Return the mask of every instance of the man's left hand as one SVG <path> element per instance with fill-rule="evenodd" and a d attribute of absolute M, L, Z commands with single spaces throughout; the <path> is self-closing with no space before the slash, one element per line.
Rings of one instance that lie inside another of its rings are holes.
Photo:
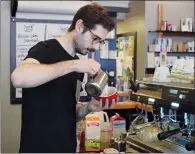
<path fill-rule="evenodd" d="M 92 98 L 91 102 L 89 102 L 88 107 L 89 110 L 94 112 L 98 112 L 105 109 L 114 108 L 117 102 L 116 102 L 113 98 L 112 103 L 109 103 L 108 99 L 107 98 L 105 103 L 102 103 L 102 100 L 98 101 L 96 99 Z"/>

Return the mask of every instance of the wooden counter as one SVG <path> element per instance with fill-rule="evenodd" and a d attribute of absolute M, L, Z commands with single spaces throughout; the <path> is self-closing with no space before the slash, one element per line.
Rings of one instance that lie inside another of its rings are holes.
<path fill-rule="evenodd" d="M 147 105 L 147 110 L 148 112 L 152 112 L 153 109 L 151 105 Z M 136 107 L 140 109 L 142 109 L 142 106 L 140 102 L 137 102 L 137 106 Z M 145 109 L 146 108 L 144 103 L 143 108 Z"/>

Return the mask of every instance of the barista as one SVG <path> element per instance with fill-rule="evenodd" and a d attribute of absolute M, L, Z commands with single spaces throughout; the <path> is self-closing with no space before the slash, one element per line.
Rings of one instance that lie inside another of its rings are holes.
<path fill-rule="evenodd" d="M 21 133 L 20 152 L 29 153 L 76 153 L 76 119 L 79 119 L 83 117 L 91 111 L 98 111 L 102 110 L 102 103 L 93 100 L 89 103 L 81 108 L 77 106 L 82 81 L 85 73 L 93 75 L 97 73 L 100 69 L 100 64 L 92 59 L 84 59 L 80 60 L 76 55 L 76 53 L 83 55 L 93 52 L 103 44 L 108 34 L 114 27 L 114 21 L 108 14 L 107 10 L 102 6 L 96 3 L 93 3 L 80 8 L 75 15 L 72 23 L 68 30 L 67 34 L 59 38 L 47 40 L 42 42 L 40 42 L 30 49 L 27 56 L 13 72 L 11 76 L 11 80 L 15 88 L 23 88 L 22 93 L 23 97 L 22 108 L 22 126 Z"/>

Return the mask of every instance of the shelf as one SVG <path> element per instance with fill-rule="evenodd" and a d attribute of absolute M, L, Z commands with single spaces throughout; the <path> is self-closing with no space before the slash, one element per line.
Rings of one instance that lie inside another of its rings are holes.
<path fill-rule="evenodd" d="M 150 33 L 161 33 L 166 36 L 174 35 L 175 36 L 181 36 L 194 37 L 195 36 L 195 32 L 189 32 L 175 31 L 164 31 L 157 30 L 153 31 L 147 31 Z"/>
<path fill-rule="evenodd" d="M 140 102 L 133 101 L 129 100 L 129 101 L 122 102 L 118 102 L 115 106 L 114 108 L 110 109 L 104 109 L 106 110 L 110 110 L 125 109 L 134 109 L 139 108 L 137 109 L 142 109 L 142 106 Z M 118 96 L 123 97 L 130 97 L 131 95 L 131 93 L 130 92 L 118 91 Z M 152 112 L 152 107 L 151 105 L 147 105 L 147 108 L 148 112 Z M 140 93 L 146 93 L 144 90 L 140 90 Z M 150 93 L 148 94 L 152 94 L 147 91 L 147 94 Z M 145 109 L 145 105 L 143 105 L 144 110 Z M 154 93 L 153 94 L 154 96 Z"/>
<path fill-rule="evenodd" d="M 145 90 L 143 89 L 140 90 L 135 93 L 142 96 L 151 97 L 157 99 L 161 99 L 161 91 Z M 152 83 L 154 83 L 153 80 Z"/>
<path fill-rule="evenodd" d="M 170 55 L 175 56 L 194 56 L 195 54 L 195 52 L 167 52 L 167 55 L 170 56 Z M 161 53 L 159 52 L 153 52 L 157 55 L 158 55 Z M 150 51 L 150 53 L 151 53 L 151 52 Z"/>
<path fill-rule="evenodd" d="M 113 58 L 114 59 L 104 58 L 100 58 L 100 60 L 117 60 Z"/>
<path fill-rule="evenodd" d="M 141 103 L 133 101 L 129 101 L 125 102 L 118 102 L 115 106 L 114 108 L 110 109 L 106 109 L 104 110 L 109 110 L 124 109 L 134 109 L 139 108 L 137 109 L 142 109 L 142 107 Z M 151 105 L 147 105 L 147 108 L 148 112 L 152 112 L 152 106 Z M 143 105 L 144 110 L 145 109 L 145 105 Z"/>
<path fill-rule="evenodd" d="M 163 31 L 159 30 L 155 30 L 153 31 L 147 31 L 150 32 L 156 32 L 169 33 L 182 33 L 185 34 L 183 33 L 190 34 L 195 34 L 195 32 L 190 32 L 176 31 Z"/>
<path fill-rule="evenodd" d="M 195 54 L 195 52 L 167 52 L 167 54 L 173 53 L 177 54 L 175 53 L 186 54 L 184 53 L 189 54 Z M 159 52 L 154 52 L 157 53 L 161 53 Z"/>
<path fill-rule="evenodd" d="M 130 92 L 118 91 L 118 96 L 121 97 L 127 97 L 131 96 L 131 93 Z"/>

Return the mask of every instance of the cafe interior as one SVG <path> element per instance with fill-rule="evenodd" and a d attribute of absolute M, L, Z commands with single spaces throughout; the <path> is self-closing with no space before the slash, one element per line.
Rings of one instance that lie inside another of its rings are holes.
<path fill-rule="evenodd" d="M 77 136 L 77 153 L 195 153 L 195 99 L 194 84 L 195 68 L 194 64 L 195 50 L 194 40 L 195 34 L 194 19 L 194 1 L 133 1 L 95 1 L 104 6 L 115 21 L 115 28 L 108 35 L 105 44 L 97 51 L 84 56 L 78 55 L 82 58 L 92 58 L 101 64 L 103 72 L 96 76 L 92 81 L 86 73 L 82 84 L 83 88 L 78 105 L 82 106 L 91 100 L 94 95 L 97 100 L 101 98 L 104 104 L 106 99 L 110 100 L 115 99 L 117 103 L 113 108 L 105 109 L 99 112 L 94 112 L 90 113 L 84 118 L 77 122 L 77 131 L 75 132 Z M 25 23 L 39 25 L 33 32 L 39 37 L 38 41 L 50 39 L 64 34 L 64 33 L 70 25 L 74 15 L 79 8 L 94 1 L 74 1 L 74 5 L 71 1 L 1 1 L 1 26 L 0 77 L 1 89 L 0 95 L 1 107 L 1 153 L 17 153 L 19 147 L 21 123 L 21 111 L 22 89 L 14 88 L 10 80 L 10 74 L 28 51 L 36 42 L 31 43 L 27 42 L 17 41 L 17 36 L 22 31 L 20 27 Z M 20 49 L 23 44 L 26 48 Z"/>

